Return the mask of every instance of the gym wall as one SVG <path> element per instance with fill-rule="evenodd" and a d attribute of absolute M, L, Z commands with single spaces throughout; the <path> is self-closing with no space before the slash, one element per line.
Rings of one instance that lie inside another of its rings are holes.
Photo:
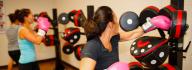
<path fill-rule="evenodd" d="M 48 12 L 49 15 L 52 16 L 52 8 L 54 8 L 55 0 L 3 0 L 4 10 L 3 9 L 4 13 L 4 19 L 3 19 L 5 22 L 6 23 L 5 27 L 6 29 L 8 25 L 9 27 L 10 22 L 7 15 L 10 13 L 12 13 L 17 9 L 27 8 L 32 9 L 30 10 L 34 13 L 38 13 L 42 11 L 44 11 Z M 55 58 L 55 48 L 53 47 L 45 47 L 44 44 L 42 44 L 38 46 L 36 45 L 35 49 L 36 47 L 37 58 L 38 60 L 42 60 L 51 58 Z M 9 57 L 8 55 L 8 51 L 7 44 L 8 42 L 5 34 L 0 34 L 0 66 L 2 66 L 7 65 Z M 49 30 L 48 34 L 52 34 L 51 32 L 53 31 Z"/>
<path fill-rule="evenodd" d="M 85 15 L 87 14 L 87 6 L 90 5 L 94 5 L 94 9 L 96 10 L 97 8 L 101 6 L 106 6 L 104 5 L 111 7 L 112 9 L 116 14 L 118 18 L 119 20 L 119 18 L 123 13 L 127 11 L 131 11 L 136 12 L 139 16 L 139 14 L 145 7 L 153 5 L 159 8 L 163 8 L 163 7 L 168 5 L 170 4 L 170 0 L 74 0 L 56 0 L 56 7 L 58 11 L 58 13 L 64 12 L 68 12 L 67 13 L 75 9 L 75 10 L 82 9 Z M 131 40 L 131 41 L 124 42 L 120 42 L 119 45 L 119 53 L 120 61 L 127 62 L 137 61 L 130 55 L 130 53 L 129 48 L 130 50 L 130 44 L 135 40 Z M 62 55 L 62 60 L 78 68 L 79 66 L 79 61 L 76 60 L 73 53 L 69 55 L 63 54 L 61 51 Z M 183 62 L 184 65 L 183 70 L 190 70 L 192 63 L 192 57 L 190 56 L 192 52 L 192 48 L 189 48 L 188 53 L 183 55 L 186 55 L 187 57 Z M 190 22 L 192 22 L 192 18 L 191 20 L 192 14 L 190 14 L 192 11 L 192 10 L 190 7 L 190 6 L 192 3 L 192 1 L 188 0 L 185 0 L 185 9 L 188 13 L 187 18 L 188 16 L 188 20 L 187 21 L 189 25 L 190 26 L 191 26 Z M 186 46 L 191 39 L 192 41 L 191 34 L 192 36 L 191 30 L 192 30 L 189 26 L 189 28 L 186 34 L 184 40 L 184 47 L 186 47 Z M 146 34 L 144 35 L 151 36 L 160 36 L 157 30 L 156 30 Z M 73 27 L 73 23 L 68 23 L 67 26 L 58 26 L 60 27 L 59 30 L 62 31 L 63 31 L 64 28 L 69 27 Z M 81 43 L 85 43 L 86 42 L 86 38 L 83 36 L 81 36 L 80 40 L 77 44 Z M 122 31 L 120 28 L 120 32 Z M 82 28 L 81 31 L 83 32 Z M 61 45 L 63 45 L 62 43 Z"/>

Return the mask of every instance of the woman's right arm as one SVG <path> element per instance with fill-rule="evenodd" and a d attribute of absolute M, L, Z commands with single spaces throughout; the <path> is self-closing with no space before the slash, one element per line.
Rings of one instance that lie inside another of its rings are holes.
<path fill-rule="evenodd" d="M 127 41 L 138 38 L 139 37 L 143 35 L 144 33 L 143 29 L 140 27 L 138 27 L 138 28 L 128 32 L 124 32 L 120 33 L 120 41 Z"/>
<path fill-rule="evenodd" d="M 80 70 L 94 70 L 95 69 L 96 61 L 90 58 L 86 57 L 85 57 L 81 59 L 80 64 Z"/>
<path fill-rule="evenodd" d="M 35 44 L 40 44 L 43 38 L 42 36 L 37 35 L 37 33 L 32 33 L 34 32 L 27 30 L 29 29 L 23 28 L 22 28 L 19 33 L 19 37 L 22 39 L 26 39 L 34 43 Z"/>

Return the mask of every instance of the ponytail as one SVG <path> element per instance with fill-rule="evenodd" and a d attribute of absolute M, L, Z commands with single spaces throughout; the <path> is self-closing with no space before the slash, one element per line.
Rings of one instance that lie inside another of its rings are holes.
<path fill-rule="evenodd" d="M 24 9 L 26 8 L 19 10 L 17 10 L 16 9 L 15 14 L 19 22 L 24 23 L 25 19 L 23 18 L 26 17 L 30 14 L 30 10 L 28 9 Z"/>
<path fill-rule="evenodd" d="M 16 20 L 15 14 L 14 13 L 10 13 L 8 16 L 10 21 L 11 21 L 11 24 L 13 24 Z"/>
<path fill-rule="evenodd" d="M 108 24 L 108 23 L 113 21 L 113 12 L 111 8 L 107 6 L 101 6 L 101 8 L 100 6 L 94 14 L 93 18 L 88 18 L 83 25 L 84 30 L 86 35 L 87 35 L 87 39 L 89 40 L 93 38 L 94 37 L 99 36 L 97 37 L 101 36 L 101 35 L 105 30 Z"/>
<path fill-rule="evenodd" d="M 95 37 L 96 36 L 98 36 L 98 29 L 97 25 L 94 20 L 93 20 L 89 18 L 88 18 L 83 25 L 84 30 L 87 37 L 87 40 L 89 40 Z"/>

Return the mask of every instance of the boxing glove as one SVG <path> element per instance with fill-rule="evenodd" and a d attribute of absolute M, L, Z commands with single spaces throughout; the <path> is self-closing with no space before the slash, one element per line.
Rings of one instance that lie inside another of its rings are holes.
<path fill-rule="evenodd" d="M 130 70 L 143 70 L 142 64 L 139 62 L 132 62 L 128 64 L 128 66 Z"/>
<path fill-rule="evenodd" d="M 51 23 L 49 22 L 47 18 L 43 17 L 39 17 L 37 20 L 38 33 L 37 34 L 41 36 L 45 36 L 45 35 L 49 28 Z"/>
<path fill-rule="evenodd" d="M 128 64 L 129 63 L 121 62 L 115 62 L 115 63 L 108 67 L 107 70 L 130 70 Z"/>
<path fill-rule="evenodd" d="M 155 17 L 154 17 L 150 19 L 150 18 L 145 19 L 148 21 L 142 25 L 142 27 L 144 31 L 144 32 L 148 32 L 153 30 L 157 28 L 164 30 L 169 30 L 169 29 L 171 25 L 171 21 L 168 17 L 160 15 Z"/>

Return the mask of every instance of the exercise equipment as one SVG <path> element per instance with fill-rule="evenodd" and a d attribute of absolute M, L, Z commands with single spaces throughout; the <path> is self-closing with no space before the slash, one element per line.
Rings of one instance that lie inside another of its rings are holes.
<path fill-rule="evenodd" d="M 61 49 L 60 45 L 59 36 L 58 24 L 57 19 L 58 21 L 57 16 L 57 9 L 55 8 L 51 11 L 53 11 L 53 17 L 52 24 L 53 28 L 51 29 L 53 29 L 54 37 L 55 41 L 54 39 L 55 51 L 56 58 L 55 61 L 56 61 L 55 64 L 55 70 L 64 70 L 64 68 L 61 58 Z"/>
<path fill-rule="evenodd" d="M 183 56 L 183 53 L 188 51 L 184 51 L 183 48 L 184 36 L 178 39 L 171 38 L 169 41 L 170 45 L 172 48 L 170 51 L 169 56 L 169 57 L 168 61 L 170 65 L 177 66 L 178 68 L 178 70 L 182 70 L 183 68 L 183 58 L 186 56 Z M 176 10 L 184 10 L 184 1 L 186 0 L 171 0 L 170 2 L 172 6 L 174 6 Z"/>
<path fill-rule="evenodd" d="M 52 11 L 53 11 L 53 19 L 52 21 L 49 17 L 49 20 L 52 24 L 53 27 L 50 29 L 53 29 L 54 36 L 53 34 L 54 40 L 55 51 L 56 59 L 55 66 L 55 70 L 64 70 L 64 67 L 62 63 L 61 56 L 61 50 L 59 38 L 58 22 L 57 11 L 58 10 L 54 8 Z M 81 34 L 79 29 L 75 29 L 77 30 L 71 31 L 72 33 L 72 34 L 76 32 L 77 31 L 78 35 L 73 37 L 76 39 L 79 39 L 80 38 L 80 34 Z M 73 22 L 73 17 L 72 15 L 74 15 L 74 13 L 69 13 L 69 16 L 68 15 L 69 20 Z M 71 38 L 65 38 L 67 35 L 67 37 L 70 36 L 72 36 L 67 33 L 69 35 L 63 34 L 62 33 L 62 38 L 63 36 L 66 40 L 69 39 Z M 43 16 L 47 14 L 42 14 L 44 15 L 40 15 Z M 72 16 L 72 18 L 70 18 L 71 16 Z M 69 40 L 68 40 L 69 42 L 71 41 Z M 66 32 L 68 32 L 67 30 Z M 73 43 L 75 43 L 74 41 Z"/>
<path fill-rule="evenodd" d="M 119 24 L 120 22 L 120 27 L 125 31 L 130 31 L 137 28 L 139 24 L 138 17 L 138 15 L 136 13 L 129 11 L 127 12 L 126 12 L 123 14 L 122 15 L 120 18 Z"/>
<path fill-rule="evenodd" d="M 77 60 L 81 60 L 81 53 L 83 48 L 85 44 L 79 44 L 75 46 L 74 47 L 74 54 Z"/>
<path fill-rule="evenodd" d="M 147 18 L 150 18 L 154 17 L 158 15 L 159 9 L 157 7 L 153 6 L 149 6 L 147 7 L 141 11 L 140 15 L 139 16 L 139 20 L 140 24 L 139 25 L 141 26 L 145 23 Z"/>
<path fill-rule="evenodd" d="M 73 45 L 67 42 L 67 43 L 64 44 L 62 49 L 63 53 L 68 54 L 68 55 L 72 53 L 74 50 Z"/>
<path fill-rule="evenodd" d="M 80 38 L 80 33 L 81 35 L 80 30 L 79 28 L 69 27 L 70 28 L 66 28 L 64 32 L 61 34 L 63 35 L 61 35 L 63 39 L 67 41 L 71 44 L 74 44 L 78 42 Z"/>
<path fill-rule="evenodd" d="M 179 70 L 177 68 L 167 63 L 162 65 L 158 68 L 161 70 Z"/>
<path fill-rule="evenodd" d="M 37 22 L 37 20 L 39 17 L 43 17 L 48 18 L 48 21 L 51 22 L 52 22 L 52 20 L 48 14 L 46 13 L 48 12 L 39 12 L 41 13 L 34 14 L 34 21 Z"/>
<path fill-rule="evenodd" d="M 93 19 L 94 13 L 94 6 L 92 5 L 88 5 L 87 8 L 87 18 L 89 19 Z"/>
<path fill-rule="evenodd" d="M 74 23 L 74 15 L 75 15 L 77 11 L 75 10 L 73 10 L 69 12 L 68 15 L 69 20 Z"/>
<path fill-rule="evenodd" d="M 47 46 L 54 46 L 54 35 L 45 35 L 45 38 L 41 41 Z"/>
<path fill-rule="evenodd" d="M 147 19 L 147 22 L 145 23 L 141 26 L 143 30 L 145 33 L 148 32 L 152 31 L 153 30 L 158 28 L 162 30 L 168 31 L 169 30 L 171 25 L 171 21 L 168 17 L 161 15 L 157 16 L 156 16 L 150 19 Z"/>
<path fill-rule="evenodd" d="M 44 17 L 48 18 L 49 22 L 52 22 L 52 20 L 48 14 L 47 12 L 41 12 L 38 17 Z"/>
<path fill-rule="evenodd" d="M 63 12 L 59 15 L 58 20 L 58 22 L 62 24 L 67 24 L 69 22 L 69 18 L 67 13 Z"/>
<path fill-rule="evenodd" d="M 170 0 L 172 6 L 173 6 L 178 10 L 184 10 L 184 0 Z"/>
<path fill-rule="evenodd" d="M 34 21 L 36 22 L 39 16 L 39 14 L 34 14 Z"/>
<path fill-rule="evenodd" d="M 147 19 L 157 16 L 159 12 L 159 8 L 158 8 L 154 6 L 149 6 L 147 7 L 141 11 L 140 15 L 139 16 L 139 20 L 140 24 L 138 25 L 142 26 L 146 21 L 147 23 Z M 161 37 L 165 37 L 165 33 L 160 29 L 158 29 L 158 31 L 161 36 Z"/>
<path fill-rule="evenodd" d="M 187 27 L 186 23 L 187 15 L 186 11 L 180 10 L 178 10 L 174 12 L 172 16 L 172 25 L 170 31 L 170 36 L 176 39 L 178 39 L 184 36 L 185 33 L 188 27 Z"/>
<path fill-rule="evenodd" d="M 186 11 L 182 10 L 176 10 L 175 6 L 173 7 L 172 5 L 168 5 L 160 10 L 158 14 L 161 15 L 163 15 L 169 17 L 172 21 L 171 27 L 169 30 L 169 36 L 167 40 L 165 37 L 152 37 L 146 36 L 136 39 L 132 44 L 130 50 L 132 56 L 134 57 L 142 64 L 143 68 L 142 67 L 138 67 L 142 70 L 156 70 L 154 69 L 161 70 L 182 70 L 182 64 L 183 58 L 187 58 L 184 56 L 183 57 L 183 52 L 187 52 L 188 49 L 191 42 L 191 40 L 185 49 L 183 49 L 183 38 L 188 26 L 186 23 L 187 14 Z M 168 63 L 164 64 L 163 63 L 168 56 L 169 56 L 169 58 Z M 141 15 L 140 17 L 142 17 Z"/>
<path fill-rule="evenodd" d="M 83 12 L 81 11 L 83 10 L 78 10 L 74 16 L 74 25 L 78 27 L 82 26 L 86 20 L 86 18 Z"/>
<path fill-rule="evenodd" d="M 114 63 L 110 66 L 106 69 L 108 70 L 129 70 L 129 68 L 128 63 L 122 62 L 116 62 Z"/>
<path fill-rule="evenodd" d="M 169 42 L 171 49 L 169 55 L 170 53 L 169 58 L 169 64 L 173 65 L 178 67 L 178 70 L 182 70 L 182 66 L 183 62 L 182 62 L 184 57 L 186 58 L 184 55 L 183 57 L 183 52 L 187 52 L 188 48 L 190 44 L 190 41 L 186 49 L 184 51 L 183 46 L 183 38 L 188 27 L 188 25 L 186 23 L 187 16 L 187 12 L 183 10 L 177 10 L 173 13 L 172 18 L 173 22 L 172 20 L 172 26 L 170 30 L 170 34 L 169 34 L 171 38 L 169 41 Z"/>
<path fill-rule="evenodd" d="M 165 61 L 168 56 L 169 51 L 168 44 L 168 39 L 163 38 L 159 37 L 153 37 L 147 36 L 143 36 L 143 37 L 136 39 L 132 44 L 130 48 L 131 49 L 130 52 L 133 57 L 134 57 L 146 67 L 153 69 L 155 69 Z"/>
<path fill-rule="evenodd" d="M 172 19 L 173 14 L 176 10 L 175 7 L 172 6 L 172 5 L 168 5 L 166 6 L 161 9 L 160 8 L 159 15 L 162 15 L 167 16 L 171 21 Z M 170 31 L 167 32 L 170 33 Z"/>
<path fill-rule="evenodd" d="M 86 20 L 86 18 L 82 10 L 71 10 L 73 11 L 69 12 L 68 16 L 70 21 L 74 23 L 75 26 L 80 27 L 81 27 Z"/>
<path fill-rule="evenodd" d="M 174 13 L 176 10 L 173 6 L 169 5 L 165 7 L 161 9 L 160 8 L 159 15 L 163 15 L 168 17 L 168 18 L 172 20 L 173 11 Z"/>

